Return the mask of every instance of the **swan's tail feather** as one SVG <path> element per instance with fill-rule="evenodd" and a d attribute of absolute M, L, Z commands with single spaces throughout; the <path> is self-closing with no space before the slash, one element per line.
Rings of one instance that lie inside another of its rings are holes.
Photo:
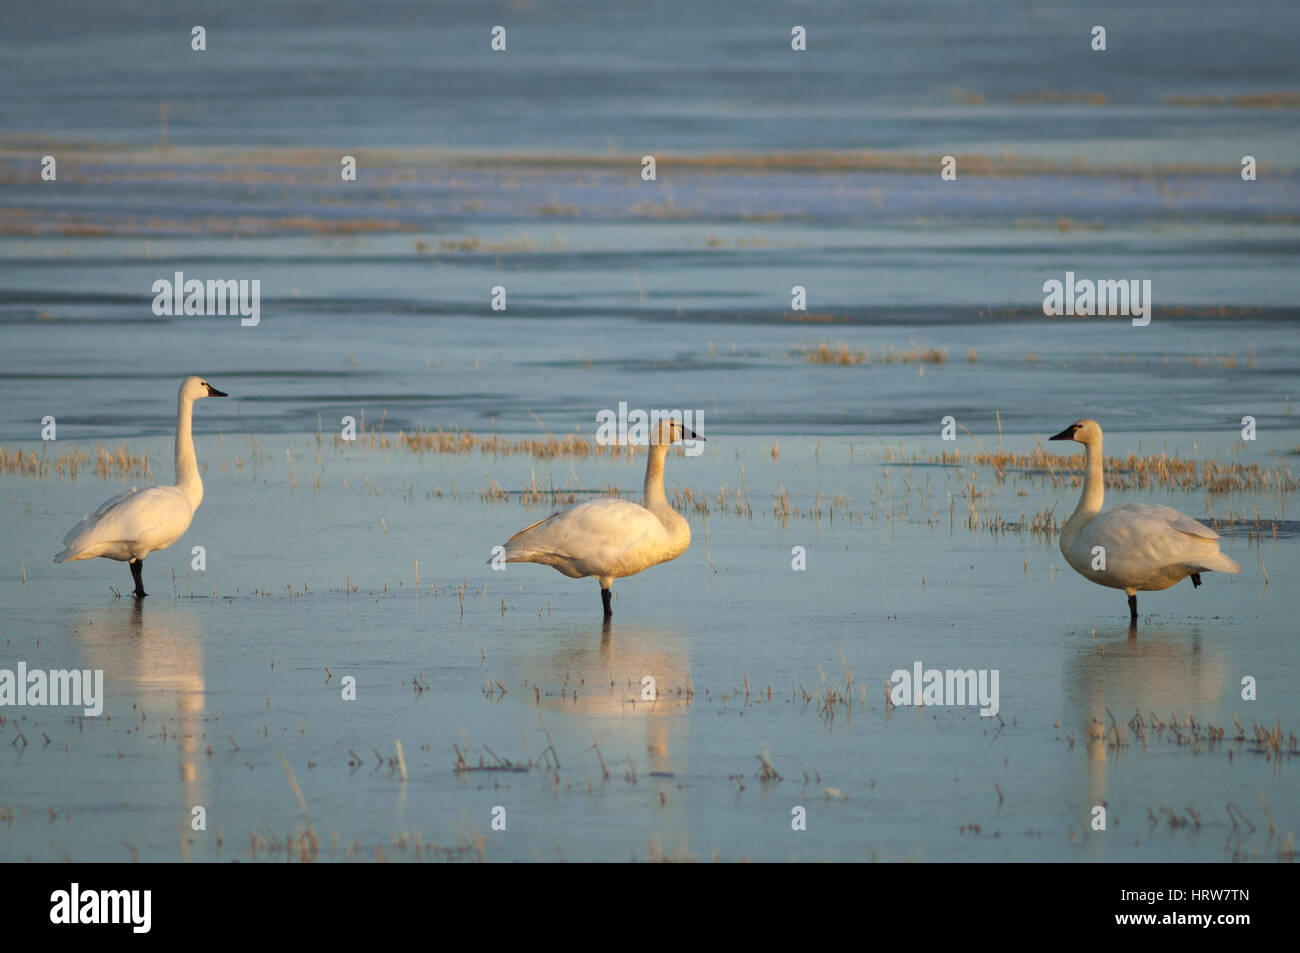
<path fill-rule="evenodd" d="M 506 548 L 505 562 L 544 562 L 556 558 L 562 558 L 562 554 L 544 550 L 512 548 Z"/>
<path fill-rule="evenodd" d="M 93 554 L 86 552 L 79 552 L 71 548 L 66 548 L 54 557 L 54 563 L 60 563 L 68 561 L 73 561 L 81 559 L 92 558 Z"/>
<path fill-rule="evenodd" d="M 555 557 L 560 554 L 532 549 L 520 548 L 517 544 L 513 545 L 508 541 L 504 547 L 504 562 L 536 562 Z M 497 563 L 500 558 L 497 554 L 485 562 L 489 565 Z M 544 558 L 539 561 L 539 556 Z"/>
<path fill-rule="evenodd" d="M 1225 554 L 1221 552 L 1217 552 L 1197 562 L 1201 571 L 1213 571 L 1231 574 L 1240 574 L 1241 566 Z"/>
<path fill-rule="evenodd" d="M 550 566 L 570 578 L 580 578 L 587 573 L 573 566 L 574 559 L 571 554 L 549 549 L 533 547 L 524 548 L 516 546 L 512 548 L 507 544 L 505 562 L 521 563 L 525 562 Z"/>
<path fill-rule="evenodd" d="M 485 563 L 489 565 L 497 564 L 499 561 L 510 562 L 522 561 L 519 557 L 519 549 L 513 546 L 509 540 L 504 546 L 498 546 L 493 548 L 493 554 Z"/>

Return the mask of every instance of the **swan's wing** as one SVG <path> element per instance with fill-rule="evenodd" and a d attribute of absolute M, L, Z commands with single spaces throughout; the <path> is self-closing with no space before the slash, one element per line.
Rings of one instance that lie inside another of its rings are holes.
<path fill-rule="evenodd" d="M 161 533 L 178 529 L 177 536 L 188 526 L 193 514 L 182 494 L 174 487 L 152 487 L 128 491 L 106 501 L 93 515 L 85 518 L 68 532 L 63 541 L 65 558 L 103 544 L 122 541 L 133 542 Z"/>
<path fill-rule="evenodd" d="M 1162 522 L 1177 532 L 1208 540 L 1216 540 L 1220 538 L 1218 533 L 1201 523 L 1170 507 L 1156 504 L 1132 503 L 1113 508 L 1108 515 L 1120 513 L 1126 518 L 1139 519 L 1145 522 L 1149 520 L 1153 526 Z"/>
<path fill-rule="evenodd" d="M 135 495 L 144 491 L 133 486 L 131 489 L 111 498 L 103 503 L 94 513 L 93 517 L 100 517 L 123 501 Z M 82 522 L 84 522 L 91 517 L 85 517 Z"/>
<path fill-rule="evenodd" d="M 83 535 L 88 534 L 96 526 L 97 522 L 122 502 L 144 491 L 134 487 L 109 499 L 99 506 L 94 513 L 86 516 L 66 533 L 63 542 L 66 551 L 74 551 L 83 547 L 78 545 L 79 541 Z"/>
<path fill-rule="evenodd" d="M 614 496 L 582 502 L 555 513 L 526 527 L 510 538 L 506 545 L 507 555 L 541 554 L 584 561 L 605 562 L 614 554 L 637 547 L 653 534 L 663 534 L 663 528 L 657 517 L 643 506 Z"/>
<path fill-rule="evenodd" d="M 560 516 L 563 511 L 558 511 L 540 519 L 518 531 L 507 540 L 507 547 L 512 543 L 523 538 L 528 533 L 538 527 Z"/>
<path fill-rule="evenodd" d="M 1172 567 L 1184 567 L 1189 571 L 1206 570 L 1237 572 L 1236 564 L 1219 552 L 1217 532 L 1169 507 L 1150 504 L 1127 504 L 1102 513 L 1088 525 L 1081 538 L 1087 551 L 1099 545 L 1106 549 L 1107 570 L 1117 578 L 1138 580 Z"/>

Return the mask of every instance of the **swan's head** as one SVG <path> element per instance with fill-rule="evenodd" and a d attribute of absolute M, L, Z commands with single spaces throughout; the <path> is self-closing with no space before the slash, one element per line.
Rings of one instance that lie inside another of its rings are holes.
<path fill-rule="evenodd" d="M 1100 443 L 1102 436 L 1102 431 L 1100 425 L 1092 419 L 1084 418 L 1076 422 L 1057 434 L 1049 438 L 1049 440 L 1071 440 L 1089 446 Z"/>
<path fill-rule="evenodd" d="M 665 417 L 660 420 L 653 435 L 652 444 L 666 446 L 687 441 L 702 441 L 706 439 L 683 425 L 682 421 L 669 417 Z"/>
<path fill-rule="evenodd" d="M 182 383 L 179 394 L 181 401 L 190 401 L 210 397 L 225 397 L 229 395 L 211 386 L 206 380 L 197 376 L 189 376 Z"/>

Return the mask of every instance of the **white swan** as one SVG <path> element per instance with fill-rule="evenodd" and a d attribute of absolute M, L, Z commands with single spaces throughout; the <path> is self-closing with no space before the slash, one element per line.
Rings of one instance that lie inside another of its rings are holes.
<path fill-rule="evenodd" d="M 192 407 L 196 399 L 228 396 L 198 377 L 190 376 L 183 381 L 179 390 L 175 452 L 176 485 L 133 489 L 107 500 L 93 515 L 85 517 L 63 538 L 65 549 L 54 558 L 55 563 L 100 557 L 129 562 L 135 587 L 133 594 L 136 598 L 146 597 L 142 582 L 142 564 L 148 553 L 168 547 L 186 531 L 203 496 L 203 485 L 199 474 L 191 431 Z"/>
<path fill-rule="evenodd" d="M 1137 621 L 1136 592 L 1163 590 L 1190 576 L 1195 587 L 1201 586 L 1200 572 L 1215 571 L 1238 574 L 1241 567 L 1218 549 L 1219 534 L 1203 524 L 1167 506 L 1151 504 L 1124 504 L 1101 514 L 1104 493 L 1102 428 L 1092 419 L 1082 419 L 1049 439 L 1081 442 L 1086 448 L 1086 474 L 1079 504 L 1061 529 L 1060 549 L 1069 565 L 1084 577 L 1100 585 L 1126 590 L 1132 623 Z"/>
<path fill-rule="evenodd" d="M 670 443 L 686 440 L 704 440 L 675 420 L 662 420 L 652 440 L 644 483 L 644 506 L 616 497 L 599 498 L 572 505 L 522 529 L 505 543 L 505 562 L 531 562 L 547 565 L 572 578 L 596 576 L 600 584 L 605 617 L 610 618 L 612 580 L 636 574 L 652 566 L 676 558 L 688 548 L 691 537 L 688 522 L 669 505 L 663 487 L 663 466 Z"/>

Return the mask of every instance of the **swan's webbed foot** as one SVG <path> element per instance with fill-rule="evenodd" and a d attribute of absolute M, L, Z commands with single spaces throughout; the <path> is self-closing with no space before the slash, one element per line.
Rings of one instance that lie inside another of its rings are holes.
<path fill-rule="evenodd" d="M 609 588 L 602 588 L 601 593 L 605 619 L 612 617 L 612 612 L 611 603 L 612 593 Z"/>
<path fill-rule="evenodd" d="M 1131 625 L 1136 625 L 1138 618 L 1136 595 L 1128 595 L 1128 602 L 1130 613 L 1130 617 Z"/>
<path fill-rule="evenodd" d="M 135 588 L 132 594 L 136 599 L 142 599 L 148 595 L 144 590 L 142 579 L 142 570 L 143 560 L 136 559 L 129 562 Z"/>
<path fill-rule="evenodd" d="M 1192 582 L 1195 589 L 1201 587 L 1202 581 L 1199 573 L 1192 573 L 1190 576 Z"/>

